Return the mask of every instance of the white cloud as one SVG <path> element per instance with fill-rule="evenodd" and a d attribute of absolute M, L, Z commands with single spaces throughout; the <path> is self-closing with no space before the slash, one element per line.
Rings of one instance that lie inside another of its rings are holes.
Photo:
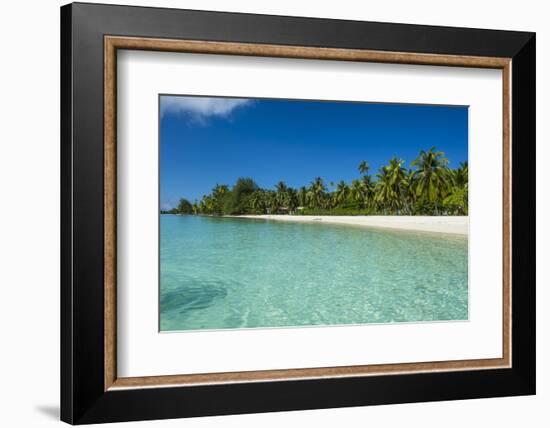
<path fill-rule="evenodd" d="M 228 117 L 234 109 L 250 104 L 252 101 L 247 99 L 227 98 L 201 97 L 167 96 L 162 96 L 160 105 L 161 109 L 161 118 L 166 114 L 184 114 L 189 115 L 192 119 L 197 119 L 201 121 L 213 116 L 222 117 Z"/>

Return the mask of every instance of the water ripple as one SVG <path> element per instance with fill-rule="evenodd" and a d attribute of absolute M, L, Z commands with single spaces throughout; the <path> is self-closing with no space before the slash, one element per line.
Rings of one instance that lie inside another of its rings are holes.
<path fill-rule="evenodd" d="M 223 285 L 218 282 L 203 283 L 201 286 L 183 286 L 175 290 L 167 291 L 161 293 L 160 302 L 161 311 L 163 315 L 172 315 L 186 312 L 190 310 L 205 309 L 212 305 L 216 300 L 225 298 L 227 295 L 227 290 Z"/>
<path fill-rule="evenodd" d="M 301 224 L 249 221 L 242 219 L 218 219 L 190 216 L 161 216 L 160 287 L 160 330 L 184 330 L 350 324 L 468 319 L 468 238 L 408 232 L 364 229 L 322 224 Z"/>

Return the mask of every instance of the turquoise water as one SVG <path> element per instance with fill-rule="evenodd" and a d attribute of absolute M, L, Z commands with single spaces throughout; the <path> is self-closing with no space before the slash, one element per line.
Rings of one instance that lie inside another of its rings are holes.
<path fill-rule="evenodd" d="M 161 331 L 180 330 L 272 327 L 452 320 L 466 320 L 468 316 L 468 262 L 466 237 L 321 224 L 304 224 L 257 220 L 188 216 L 160 215 L 160 327 Z"/>

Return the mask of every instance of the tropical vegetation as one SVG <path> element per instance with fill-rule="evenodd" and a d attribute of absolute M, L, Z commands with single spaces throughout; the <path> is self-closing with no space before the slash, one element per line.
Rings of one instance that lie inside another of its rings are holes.
<path fill-rule="evenodd" d="M 320 177 L 313 178 L 309 185 L 294 189 L 281 180 L 271 189 L 260 188 L 251 178 L 239 178 L 232 188 L 224 184 L 217 184 L 208 195 L 193 203 L 185 199 L 181 199 L 177 207 L 172 210 L 162 212 L 175 214 L 216 215 L 272 214 L 321 215 L 468 215 L 468 162 L 461 163 L 458 168 L 449 168 L 449 162 L 444 153 L 433 147 L 426 151 L 422 150 L 407 168 L 403 159 L 393 157 L 373 175 L 370 174 L 370 165 L 365 161 L 360 162 L 358 166 L 359 177 L 348 183 L 343 180 L 337 183 L 327 183 Z"/>

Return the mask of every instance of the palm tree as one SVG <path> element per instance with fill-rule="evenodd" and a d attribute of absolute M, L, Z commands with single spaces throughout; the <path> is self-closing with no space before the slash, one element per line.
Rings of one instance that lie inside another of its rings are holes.
<path fill-rule="evenodd" d="M 305 186 L 301 186 L 299 190 L 298 195 L 299 204 L 303 207 L 307 205 L 307 189 Z"/>
<path fill-rule="evenodd" d="M 359 172 L 364 175 L 368 174 L 369 168 L 370 170 L 370 166 L 366 161 L 362 161 L 359 165 L 358 168 Z"/>
<path fill-rule="evenodd" d="M 278 209 L 279 205 L 278 204 L 278 200 L 276 192 L 272 191 L 267 191 L 266 194 L 266 205 L 268 209 L 269 207 L 270 213 L 276 213 Z"/>
<path fill-rule="evenodd" d="M 351 184 L 350 192 L 350 196 L 353 201 L 361 207 L 364 208 L 365 204 L 366 195 L 364 183 L 360 180 L 354 179 Z"/>
<path fill-rule="evenodd" d="M 407 187 L 406 176 L 406 171 L 404 167 L 402 167 L 404 161 L 396 157 L 391 158 L 387 167 L 387 171 L 390 176 L 390 183 L 393 188 L 393 192 L 397 199 L 394 203 L 395 206 L 398 210 L 399 215 L 399 208 L 406 205 L 406 191 Z"/>
<path fill-rule="evenodd" d="M 349 192 L 349 188 L 345 181 L 341 180 L 337 185 L 337 187 L 335 193 L 335 199 L 336 203 L 340 205 L 345 203 L 347 201 Z"/>
<path fill-rule="evenodd" d="M 250 198 L 250 203 L 253 210 L 257 213 L 265 213 L 266 203 L 265 191 L 263 190 L 258 190 L 254 192 L 253 192 Z"/>
<path fill-rule="evenodd" d="M 442 205 L 452 213 L 462 215 L 468 215 L 468 189 L 465 187 L 454 187 L 446 198 L 442 200 Z"/>
<path fill-rule="evenodd" d="M 401 214 L 399 213 L 439 215 L 439 209 L 444 208 L 444 213 L 468 214 L 468 162 L 463 162 L 457 169 L 449 169 L 448 160 L 443 153 L 433 147 L 427 151 L 421 151 L 408 170 L 403 166 L 405 161 L 396 157 L 391 158 L 388 164 L 380 168 L 375 178 L 368 174 L 370 168 L 368 163 L 363 161 L 357 166 L 362 176 L 348 184 L 342 180 L 328 189 L 322 177 L 315 178 L 308 187 L 302 186 L 298 191 L 286 185 L 284 181 L 277 182 L 274 190 L 260 189 L 251 178 L 240 178 L 231 189 L 226 185 L 216 185 L 211 192 L 192 204 L 182 202 L 179 212 L 213 214 L 233 213 L 237 214 L 277 212 L 283 207 L 293 213 L 299 205 L 315 209 L 322 208 L 327 210 L 338 207 L 344 208 L 349 201 L 362 209 L 368 209 L 370 213 Z"/>
<path fill-rule="evenodd" d="M 326 187 L 321 177 L 317 177 L 311 184 L 310 189 L 310 201 L 314 208 L 319 208 L 323 207 L 325 197 Z"/>
<path fill-rule="evenodd" d="M 461 162 L 459 168 L 450 171 L 450 181 L 451 183 L 449 193 L 442 202 L 444 206 L 454 212 L 463 215 L 468 213 L 468 162 Z"/>
<path fill-rule="evenodd" d="M 215 208 L 214 201 L 211 195 L 204 195 L 200 203 L 201 208 L 201 212 L 208 214 L 212 214 L 215 213 Z"/>
<path fill-rule="evenodd" d="M 229 187 L 226 185 L 222 185 L 216 184 L 212 191 L 211 195 L 212 201 L 212 209 L 214 213 L 218 214 L 222 214 L 224 202 L 226 196 L 229 192 Z"/>
<path fill-rule="evenodd" d="M 452 174 L 451 173 L 452 182 L 453 186 L 460 187 L 460 188 L 468 186 L 468 162 L 461 162 L 459 168 L 455 169 L 456 170 L 451 170 Z"/>
<path fill-rule="evenodd" d="M 417 168 L 413 174 L 415 182 L 415 194 L 422 200 L 434 203 L 435 211 L 435 215 L 438 215 L 438 204 L 444 197 L 448 191 L 449 187 L 449 179 L 448 160 L 442 151 L 436 151 L 435 146 L 426 151 L 422 150 L 417 158 L 410 165 Z"/>
<path fill-rule="evenodd" d="M 388 167 L 388 171 L 391 176 L 391 180 L 397 191 L 400 184 L 404 181 L 406 172 L 405 168 L 402 166 L 404 162 L 403 160 L 396 157 L 390 159 Z"/>
<path fill-rule="evenodd" d="M 284 193 L 287 191 L 288 187 L 284 181 L 279 181 L 275 186 L 277 192 L 280 193 Z"/>
<path fill-rule="evenodd" d="M 367 175 L 363 176 L 362 181 L 363 186 L 365 195 L 365 205 L 366 207 L 371 206 L 375 196 L 375 184 L 372 179 L 371 175 Z"/>
<path fill-rule="evenodd" d="M 290 214 L 295 211 L 297 207 L 299 202 L 298 198 L 298 194 L 296 190 L 292 188 L 288 188 L 287 193 L 287 198 L 289 214 Z"/>
<path fill-rule="evenodd" d="M 286 207 L 288 204 L 288 187 L 282 180 L 275 185 L 276 189 L 276 196 L 278 207 L 278 209 L 282 207 Z"/>
<path fill-rule="evenodd" d="M 226 194 L 229 190 L 229 188 L 228 186 L 224 184 L 220 185 L 221 184 L 216 184 L 216 185 L 213 189 L 213 195 L 215 196 L 219 194 L 224 195 L 222 194 Z"/>
<path fill-rule="evenodd" d="M 405 175 L 403 188 L 403 192 L 404 204 L 406 209 L 409 214 L 413 214 L 413 208 L 415 203 L 417 199 L 415 191 L 415 181 L 414 172 L 411 168 L 405 171 Z"/>
<path fill-rule="evenodd" d="M 380 167 L 379 173 L 377 175 L 375 200 L 383 209 L 385 213 L 387 209 L 395 209 L 399 208 L 399 197 L 395 190 L 392 178 L 391 170 L 388 166 Z"/>

